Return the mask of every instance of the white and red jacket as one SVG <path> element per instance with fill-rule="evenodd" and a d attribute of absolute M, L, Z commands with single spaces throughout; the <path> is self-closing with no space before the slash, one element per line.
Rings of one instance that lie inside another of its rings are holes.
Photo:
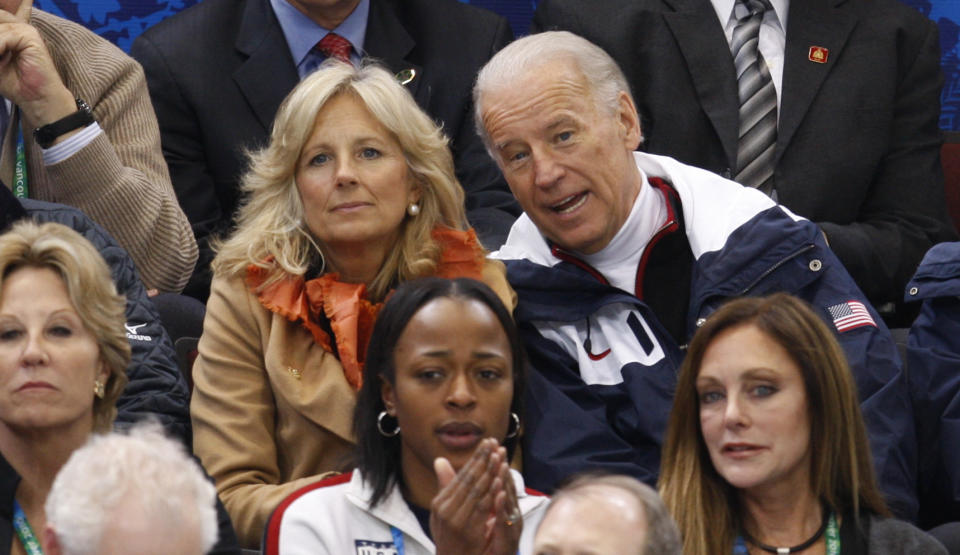
<path fill-rule="evenodd" d="M 355 471 L 315 483 L 298 490 L 286 498 L 271 516 L 264 539 L 263 553 L 267 555 L 431 555 L 435 553 L 435 546 L 425 533 L 397 487 L 392 488 L 375 508 L 369 507 L 372 490 L 364 481 L 360 472 Z M 511 470 L 523 519 L 523 529 L 519 551 L 520 555 L 532 554 L 534 533 L 548 505 L 549 498 L 535 491 L 525 489 L 521 474 Z M 398 550 L 394 537 L 396 533 L 402 534 L 403 551 Z"/>

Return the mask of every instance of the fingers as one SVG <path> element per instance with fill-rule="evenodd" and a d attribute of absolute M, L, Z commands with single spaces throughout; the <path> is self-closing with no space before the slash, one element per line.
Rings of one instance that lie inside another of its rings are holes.
<path fill-rule="evenodd" d="M 438 480 L 438 486 L 441 491 L 445 488 L 455 479 L 456 473 L 453 468 L 451 463 L 445 457 L 438 457 L 434 462 L 434 470 Z"/>
<path fill-rule="evenodd" d="M 503 488 L 500 470 L 504 456 L 498 448 L 496 440 L 487 439 L 482 441 L 466 464 L 452 477 L 453 470 L 448 460 L 439 457 L 434 463 L 440 490 L 431 504 L 431 530 L 438 547 L 438 552 L 465 553 L 480 552 L 491 528 L 485 523 L 492 516 L 495 497 Z M 439 549 L 441 544 L 446 548 Z"/>
<path fill-rule="evenodd" d="M 33 4 L 33 0 L 21 0 L 21 2 L 14 14 L 16 18 L 23 22 L 29 22 L 31 9 Z"/>
<path fill-rule="evenodd" d="M 486 544 L 485 554 L 495 555 L 512 554 L 516 553 L 518 548 L 523 526 L 522 515 L 519 508 L 517 494 L 506 459 L 499 465 L 497 481 L 503 485 L 498 491 L 494 501 L 494 509 L 493 516 L 487 521 L 485 529 L 486 534 L 485 538 Z"/>
<path fill-rule="evenodd" d="M 508 464 L 507 464 L 505 460 L 500 469 L 502 479 L 504 484 L 505 502 L 505 507 L 510 514 L 512 514 L 518 510 L 518 498 L 515 485 L 511 476 Z"/>
<path fill-rule="evenodd" d="M 37 29 L 15 15 L 0 9 L 0 94 L 17 105 L 31 127 L 37 127 L 57 120 L 76 111 L 74 95 L 66 88 Z M 29 0 L 26 1 L 27 9 L 25 17 L 29 18 Z"/>
<path fill-rule="evenodd" d="M 451 496 L 448 501 L 456 508 L 453 514 L 454 520 L 465 521 L 476 515 L 486 516 L 491 510 L 496 491 L 492 486 L 498 475 L 497 470 L 501 461 L 500 456 L 495 449 L 496 442 L 492 440 L 484 440 L 477 452 L 458 474 L 451 484 Z"/>

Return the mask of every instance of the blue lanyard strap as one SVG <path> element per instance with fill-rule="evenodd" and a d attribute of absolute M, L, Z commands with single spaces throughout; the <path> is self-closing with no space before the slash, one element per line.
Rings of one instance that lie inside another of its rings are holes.
<path fill-rule="evenodd" d="M 18 502 L 14 499 L 14 514 L 13 523 L 18 537 L 23 545 L 27 555 L 43 555 L 41 547 L 21 507 Z"/>
<path fill-rule="evenodd" d="M 400 530 L 393 526 L 390 527 L 394 545 L 396 549 L 397 555 L 404 555 L 404 541 L 403 534 Z"/>

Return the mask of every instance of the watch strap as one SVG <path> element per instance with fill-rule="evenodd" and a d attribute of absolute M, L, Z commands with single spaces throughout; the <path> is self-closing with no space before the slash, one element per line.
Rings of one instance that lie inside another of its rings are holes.
<path fill-rule="evenodd" d="M 49 124 L 36 128 L 33 132 L 35 140 L 40 147 L 46 149 L 53 145 L 57 138 L 73 130 L 85 127 L 95 122 L 91 107 L 82 99 L 76 97 L 77 111 Z"/>

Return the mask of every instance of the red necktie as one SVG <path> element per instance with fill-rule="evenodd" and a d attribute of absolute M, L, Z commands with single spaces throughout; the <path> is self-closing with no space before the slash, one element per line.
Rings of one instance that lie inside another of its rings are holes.
<path fill-rule="evenodd" d="M 352 46 L 349 41 L 336 33 L 330 32 L 321 40 L 317 44 L 314 49 L 318 51 L 327 57 L 332 57 L 349 63 L 349 58 Z"/>

